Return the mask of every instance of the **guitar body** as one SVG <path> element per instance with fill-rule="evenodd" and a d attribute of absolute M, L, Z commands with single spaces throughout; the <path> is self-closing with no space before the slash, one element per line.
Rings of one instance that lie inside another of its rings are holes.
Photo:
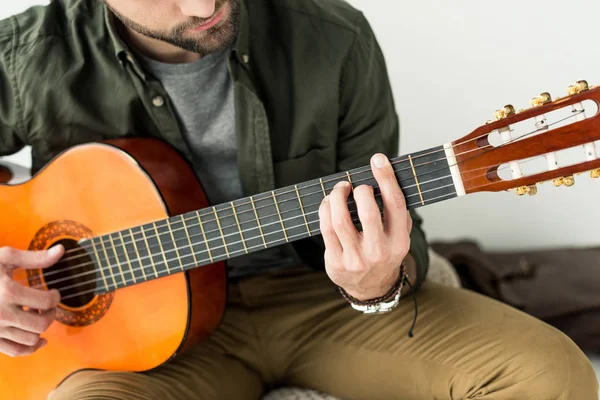
<path fill-rule="evenodd" d="M 0 354 L 0 398 L 30 400 L 45 399 L 63 380 L 76 371 L 84 369 L 143 371 L 155 368 L 209 335 L 217 328 L 225 308 L 226 296 L 226 274 L 224 261 L 127 287 L 107 294 L 95 296 L 85 304 L 61 304 L 55 321 L 43 336 L 49 343 L 33 355 L 13 358 Z M 76 243 L 80 239 L 113 232 L 208 206 L 205 195 L 191 168 L 173 149 L 159 141 L 151 139 L 123 139 L 115 141 L 77 146 L 62 153 L 28 182 L 14 186 L 0 185 L 0 245 L 24 249 L 43 249 L 58 243 Z M 17 269 L 13 277 L 31 285 L 42 282 L 33 274 Z"/>

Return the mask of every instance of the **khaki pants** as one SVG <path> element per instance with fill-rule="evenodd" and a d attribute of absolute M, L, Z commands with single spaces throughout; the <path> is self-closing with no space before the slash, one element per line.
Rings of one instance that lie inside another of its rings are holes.
<path fill-rule="evenodd" d="M 264 391 L 279 384 L 313 388 L 344 399 L 408 399 L 484 399 L 589 400 L 598 398 L 598 383 L 590 362 L 573 342 L 554 328 L 510 307 L 467 290 L 453 288 L 426 281 L 418 293 L 419 313 L 413 339 L 406 336 L 413 318 L 413 304 L 408 287 L 398 308 L 386 315 L 363 315 L 352 309 L 336 291 L 325 273 L 296 269 L 269 275 L 263 275 L 230 285 L 229 305 L 219 330 L 207 341 L 170 363 L 146 373 L 82 372 L 75 374 L 58 388 L 51 400 L 115 399 L 124 400 L 259 399 Z"/>

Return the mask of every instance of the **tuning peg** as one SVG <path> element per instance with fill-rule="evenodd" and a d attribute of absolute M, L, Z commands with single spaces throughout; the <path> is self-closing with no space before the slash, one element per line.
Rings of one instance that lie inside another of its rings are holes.
<path fill-rule="evenodd" d="M 537 107 L 548 103 L 552 101 L 552 97 L 551 96 L 548 92 L 543 92 L 545 93 L 541 93 L 539 96 L 533 97 L 530 101 L 530 103 L 532 107 Z"/>
<path fill-rule="evenodd" d="M 570 175 L 572 176 L 567 176 L 563 178 L 565 186 L 570 187 L 574 185 L 575 183 L 575 181 L 574 176 Z"/>
<path fill-rule="evenodd" d="M 568 87 L 567 92 L 570 95 L 578 94 L 589 89 L 589 86 L 586 80 L 580 80 L 575 83 L 575 84 Z"/>
<path fill-rule="evenodd" d="M 591 178 L 597 179 L 600 178 L 600 169 L 594 169 L 596 170 L 592 170 L 590 173 Z"/>
<path fill-rule="evenodd" d="M 509 105 L 506 105 L 501 109 L 495 111 L 494 114 L 496 120 L 499 120 L 507 117 L 511 115 L 515 114 L 515 109 L 512 105 L 508 104 Z"/>
<path fill-rule="evenodd" d="M 553 183 L 555 187 L 559 187 L 563 185 L 564 183 L 564 178 L 560 177 L 562 178 L 557 178 L 553 179 Z"/>
<path fill-rule="evenodd" d="M 526 194 L 532 196 L 536 194 L 537 194 L 537 186 L 535 185 L 529 185 L 525 186 L 517 187 L 516 191 L 517 195 L 522 196 Z"/>

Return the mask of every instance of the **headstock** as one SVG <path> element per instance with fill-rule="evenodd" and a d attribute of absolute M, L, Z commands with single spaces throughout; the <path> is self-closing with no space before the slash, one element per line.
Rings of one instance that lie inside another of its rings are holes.
<path fill-rule="evenodd" d="M 497 191 L 514 189 L 518 195 L 533 195 L 537 193 L 537 184 L 551 180 L 555 186 L 572 186 L 575 182 L 575 175 L 589 171 L 592 178 L 600 178 L 600 92 L 600 87 L 589 87 L 586 81 L 579 81 L 568 87 L 566 97 L 552 99 L 549 93 L 542 93 L 530 100 L 530 108 L 517 111 L 512 105 L 507 105 L 495 112 L 494 119 L 481 126 L 468 135 L 452 143 L 457 165 L 467 194 L 482 191 Z M 565 163 L 566 158 L 575 158 L 573 162 Z M 567 151 L 569 157 L 563 156 Z"/>

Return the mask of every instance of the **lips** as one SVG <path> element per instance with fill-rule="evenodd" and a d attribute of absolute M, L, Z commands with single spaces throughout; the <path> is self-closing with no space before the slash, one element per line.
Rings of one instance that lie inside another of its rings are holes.
<path fill-rule="evenodd" d="M 225 7 L 222 7 L 219 11 L 212 16 L 209 20 L 198 26 L 194 28 L 191 29 L 194 31 L 203 31 L 209 29 L 216 24 L 221 21 L 225 12 Z"/>

